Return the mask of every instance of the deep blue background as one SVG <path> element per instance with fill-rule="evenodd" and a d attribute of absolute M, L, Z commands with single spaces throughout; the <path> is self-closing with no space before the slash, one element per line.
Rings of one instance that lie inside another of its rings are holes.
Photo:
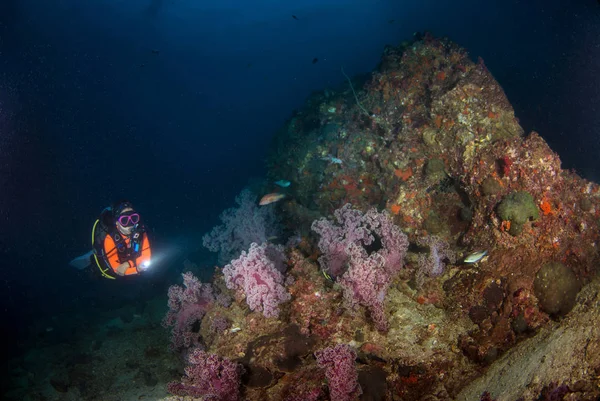
<path fill-rule="evenodd" d="M 376 67 L 384 46 L 410 39 L 415 31 L 429 30 L 436 36 L 447 36 L 468 50 L 475 60 L 480 55 L 507 93 L 525 130 L 538 130 L 561 156 L 565 167 L 574 168 L 588 178 L 598 179 L 597 156 L 600 149 L 600 26 L 600 5 L 594 0 L 499 1 L 385 0 L 242 1 L 162 0 L 0 0 L 0 254 L 3 324 L 11 321 L 13 334 L 37 316 L 54 315 L 79 306 L 110 306 L 166 290 L 165 268 L 180 269 L 166 262 L 153 277 L 123 286 L 93 281 L 69 268 L 66 262 L 89 249 L 90 226 L 101 209 L 117 198 L 131 198 L 153 228 L 157 244 L 163 249 L 198 247 L 199 237 L 215 223 L 219 212 L 230 204 L 249 178 L 263 174 L 263 164 L 271 137 L 295 108 L 301 107 L 309 92 L 344 82 L 340 66 L 350 75 L 369 72 Z"/>

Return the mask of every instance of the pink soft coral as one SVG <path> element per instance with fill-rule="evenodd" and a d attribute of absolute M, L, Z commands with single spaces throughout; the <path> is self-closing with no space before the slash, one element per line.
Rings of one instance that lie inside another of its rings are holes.
<path fill-rule="evenodd" d="M 192 350 L 188 358 L 189 364 L 185 369 L 186 376 L 179 382 L 172 382 L 168 384 L 168 391 L 179 396 L 188 396 L 201 398 L 204 400 L 227 401 L 235 401 L 239 400 L 239 389 L 241 381 L 241 376 L 244 370 L 242 366 L 234 362 L 216 355 L 207 353 L 197 348 Z"/>
<path fill-rule="evenodd" d="M 284 277 L 282 272 L 285 268 L 283 251 L 281 247 L 268 244 L 259 245 L 252 243 L 248 252 L 243 251 L 239 258 L 234 260 L 222 269 L 227 287 L 241 292 L 245 295 L 247 303 L 251 310 L 262 311 L 265 317 L 277 317 L 279 313 L 279 304 L 288 301 L 291 297 L 284 287 Z"/>
<path fill-rule="evenodd" d="M 391 220 L 388 214 L 372 209 L 364 213 L 352 208 L 349 203 L 334 212 L 337 223 L 326 219 L 314 221 L 311 228 L 320 235 L 319 246 L 323 254 L 319 259 L 322 268 L 333 275 L 339 276 L 338 280 L 344 291 L 344 298 L 347 306 L 355 310 L 359 304 L 367 308 L 378 330 L 383 331 L 387 330 L 387 321 L 384 311 L 384 300 L 391 281 L 402 266 L 409 245 L 407 237 Z"/>
<path fill-rule="evenodd" d="M 351 401 L 356 399 L 362 392 L 360 385 L 358 383 L 358 376 L 355 365 L 356 353 L 348 344 L 340 344 L 315 352 L 315 354 L 319 367 L 324 368 L 329 387 L 330 399 L 337 401 Z"/>
<path fill-rule="evenodd" d="M 164 327 L 172 327 L 171 344 L 172 349 L 178 351 L 184 348 L 189 348 L 193 346 L 199 346 L 199 334 L 193 331 L 193 327 L 197 322 L 201 321 L 207 311 L 215 300 L 211 284 L 203 284 L 190 272 L 182 273 L 183 279 L 183 286 L 174 285 L 169 288 L 168 293 L 169 300 L 168 301 L 169 310 L 162 323 Z"/>
<path fill-rule="evenodd" d="M 252 242 L 259 243 L 265 243 L 268 238 L 279 234 L 279 225 L 272 207 L 258 207 L 257 198 L 250 190 L 245 189 L 234 199 L 238 206 L 227 209 L 221 213 L 220 218 L 222 224 L 216 226 L 208 233 L 203 236 L 203 245 L 213 252 L 217 252 L 219 263 L 224 264 L 239 256 L 241 251 L 247 249 Z"/>

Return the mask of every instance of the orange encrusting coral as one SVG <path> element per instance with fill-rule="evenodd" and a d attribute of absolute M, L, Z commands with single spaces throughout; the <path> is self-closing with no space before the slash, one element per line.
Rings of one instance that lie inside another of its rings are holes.
<path fill-rule="evenodd" d="M 507 220 L 503 221 L 502 220 L 500 227 L 500 231 L 509 231 L 511 226 L 511 222 Z"/>
<path fill-rule="evenodd" d="M 399 178 L 403 181 L 407 181 L 413 174 L 412 168 L 410 167 L 409 167 L 405 169 L 397 169 L 394 171 L 394 175 Z"/>
<path fill-rule="evenodd" d="M 554 211 L 550 202 L 545 198 L 540 202 L 540 208 L 545 216 L 554 214 Z"/>

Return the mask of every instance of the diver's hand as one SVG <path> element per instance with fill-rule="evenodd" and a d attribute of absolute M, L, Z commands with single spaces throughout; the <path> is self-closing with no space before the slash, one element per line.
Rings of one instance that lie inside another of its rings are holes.
<path fill-rule="evenodd" d="M 129 267 L 129 263 L 128 262 L 124 262 L 117 267 L 116 272 L 119 276 L 124 276 L 126 271 Z"/>
<path fill-rule="evenodd" d="M 141 273 L 141 272 L 145 272 L 150 266 L 150 261 L 146 261 L 139 264 L 137 266 L 137 271 Z"/>

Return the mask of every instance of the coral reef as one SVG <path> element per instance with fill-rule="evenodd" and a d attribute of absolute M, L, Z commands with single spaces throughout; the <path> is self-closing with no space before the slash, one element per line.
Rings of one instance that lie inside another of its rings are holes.
<path fill-rule="evenodd" d="M 333 316 L 322 303 L 329 302 L 333 311 L 340 307 L 339 295 L 331 295 L 343 281 L 337 278 L 330 291 L 324 290 L 315 282 L 300 281 L 296 283 L 321 296 L 311 302 L 307 295 L 294 295 L 291 306 L 295 320 L 307 333 L 325 332 L 329 341 L 356 344 L 357 349 L 377 349 L 357 370 L 371 372 L 377 362 L 387 376 L 384 393 L 390 398 L 417 399 L 427 393 L 439 399 L 452 399 L 462 387 L 511 348 L 547 327 L 570 310 L 579 289 L 595 275 L 599 260 L 597 248 L 600 187 L 560 168 L 560 160 L 537 132 L 525 135 L 505 94 L 481 59 L 473 63 L 464 50 L 447 40 L 425 35 L 422 39 L 396 47 L 386 47 L 379 69 L 367 78 L 361 89 L 353 79 L 346 88 L 314 94 L 303 109 L 293 116 L 275 140 L 270 163 L 270 177 L 287 177 L 293 184 L 291 198 L 282 205 L 283 222 L 291 222 L 298 227 L 309 227 L 316 215 L 330 215 L 347 203 L 365 212 L 373 207 L 385 208 L 413 245 L 428 246 L 429 254 L 412 245 L 406 257 L 406 266 L 393 280 L 385 300 L 384 315 L 388 316 L 389 331 L 383 340 L 361 324 L 360 334 L 348 332 L 346 319 L 355 319 L 361 316 Z M 343 276 L 349 265 L 347 239 L 315 222 L 320 254 L 309 246 L 302 251 L 305 258 L 319 261 L 320 267 L 335 277 Z M 325 316 L 324 323 L 335 322 L 339 330 L 323 330 L 312 312 L 305 310 L 312 305 Z M 435 348 L 444 342 L 451 353 L 435 352 L 435 359 L 414 344 Z M 460 264 L 466 256 L 484 251 L 485 257 L 472 264 Z M 438 248 L 424 242 L 433 237 L 445 246 Z M 324 159 L 331 154 L 342 163 L 328 163 Z M 304 305 L 301 314 L 293 303 L 297 301 Z M 563 266 L 550 274 L 548 266 Z M 439 249 L 448 250 L 446 256 L 437 253 Z M 303 232 L 311 244 L 310 231 Z M 324 241 L 324 236 L 338 239 Z"/>
<path fill-rule="evenodd" d="M 508 351 L 479 378 L 470 383 L 454 398 L 458 401 L 475 400 L 484 390 L 499 400 L 596 400 L 599 395 L 597 375 L 600 371 L 600 351 L 598 342 L 593 340 L 600 337 L 600 328 L 597 324 L 600 314 L 600 282 L 597 278 L 582 290 L 578 297 L 579 301 L 571 313 L 561 323 L 553 322 L 546 325 L 534 336 L 526 339 Z"/>
<path fill-rule="evenodd" d="M 204 352 L 194 350 L 193 367 L 210 358 L 228 367 L 241 365 L 236 389 L 243 400 L 315 400 L 359 399 L 370 400 L 479 400 L 598 399 L 600 366 L 598 345 L 599 293 L 597 282 L 600 187 L 560 168 L 560 160 L 537 132 L 525 135 L 504 92 L 481 59 L 474 63 L 465 51 L 448 40 L 425 35 L 412 42 L 385 49 L 380 66 L 361 84 L 349 78 L 350 85 L 314 94 L 277 134 L 270 154 L 268 179 L 292 181 L 285 198 L 273 206 L 288 231 L 302 235 L 285 250 L 268 242 L 267 230 L 259 226 L 257 244 L 236 239 L 220 251 L 228 256 L 213 278 L 212 289 L 220 294 L 195 315 L 192 330 Z M 228 229 L 215 236 L 227 243 L 236 231 Z M 70 388 L 59 376 L 53 382 L 56 389 Z M 224 221 L 239 220 L 231 210 Z M 343 360 L 332 357 L 331 352 L 344 352 Z M 193 395 L 207 396 L 206 386 Z M 258 228 L 244 223 L 249 233 Z M 175 369 L 170 379 L 182 377 Z M 189 332 L 190 318 L 183 325 Z"/>

